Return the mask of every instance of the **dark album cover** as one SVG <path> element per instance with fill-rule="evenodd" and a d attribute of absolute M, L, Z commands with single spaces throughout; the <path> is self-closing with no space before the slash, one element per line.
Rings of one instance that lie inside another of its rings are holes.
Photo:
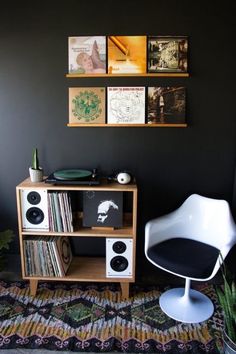
<path fill-rule="evenodd" d="M 88 227 L 113 227 L 115 228 L 122 227 L 123 223 L 123 192 L 101 191 L 89 191 L 91 190 L 83 192 L 83 226 Z"/>
<path fill-rule="evenodd" d="M 161 123 L 174 124 L 178 124 L 185 123 L 185 107 L 186 93 L 185 87 L 148 87 L 148 124 L 154 123 L 158 124 Z"/>
<path fill-rule="evenodd" d="M 148 73 L 169 72 L 177 72 L 175 73 L 187 72 L 188 66 L 187 56 L 188 46 L 188 42 L 187 37 L 170 37 L 152 36 L 148 36 Z"/>

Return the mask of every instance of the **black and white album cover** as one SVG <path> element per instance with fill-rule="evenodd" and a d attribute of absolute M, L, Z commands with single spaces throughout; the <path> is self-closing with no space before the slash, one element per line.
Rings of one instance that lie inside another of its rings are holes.
<path fill-rule="evenodd" d="M 122 227 L 123 223 L 123 192 L 101 191 L 86 191 L 83 195 L 83 226 L 88 227 L 113 227 L 115 228 Z"/>

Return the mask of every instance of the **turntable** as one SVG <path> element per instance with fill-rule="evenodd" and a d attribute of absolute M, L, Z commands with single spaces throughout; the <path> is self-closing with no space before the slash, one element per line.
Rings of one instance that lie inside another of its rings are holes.
<path fill-rule="evenodd" d="M 61 185 L 96 185 L 100 184 L 100 180 L 97 174 L 97 170 L 93 169 L 92 171 L 88 170 L 80 169 L 66 169 L 64 170 L 60 170 L 56 171 L 51 174 L 45 179 L 45 183 L 49 183 Z"/>

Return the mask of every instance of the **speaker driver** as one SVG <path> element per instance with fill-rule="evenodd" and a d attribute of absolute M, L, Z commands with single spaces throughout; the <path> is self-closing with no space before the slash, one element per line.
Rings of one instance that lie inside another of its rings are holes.
<path fill-rule="evenodd" d="M 42 210 L 36 207 L 32 207 L 27 210 L 26 215 L 27 220 L 32 224 L 36 225 L 42 223 L 42 222 L 44 219 L 44 214 Z"/>
<path fill-rule="evenodd" d="M 127 248 L 125 243 L 121 241 L 117 241 L 113 244 L 112 248 L 115 253 L 120 254 L 124 253 L 126 251 L 126 247 Z"/>
<path fill-rule="evenodd" d="M 128 261 L 125 257 L 121 256 L 116 256 L 110 261 L 110 265 L 113 270 L 117 272 L 121 272 L 125 270 L 126 268 L 127 270 L 128 265 Z"/>
<path fill-rule="evenodd" d="M 35 205 L 39 204 L 41 200 L 41 197 L 39 193 L 35 191 L 31 191 L 27 196 L 27 199 L 30 204 Z"/>

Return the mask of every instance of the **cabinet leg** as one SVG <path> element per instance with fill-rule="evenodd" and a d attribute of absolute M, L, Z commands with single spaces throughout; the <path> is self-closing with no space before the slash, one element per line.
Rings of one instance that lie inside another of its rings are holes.
<path fill-rule="evenodd" d="M 123 282 L 120 283 L 121 289 L 121 298 L 124 299 L 124 300 L 129 298 L 129 283 L 121 283 Z"/>
<path fill-rule="evenodd" d="M 30 280 L 30 294 L 33 296 L 35 296 L 37 291 L 38 281 L 39 280 L 31 279 Z"/>

